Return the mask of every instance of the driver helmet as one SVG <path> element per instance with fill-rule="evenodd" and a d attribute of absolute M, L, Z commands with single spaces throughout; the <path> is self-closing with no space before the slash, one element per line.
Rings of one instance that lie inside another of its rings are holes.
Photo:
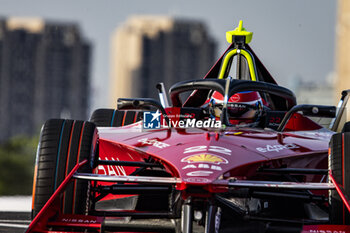
<path fill-rule="evenodd" d="M 227 106 L 227 111 L 230 121 L 230 123 L 234 124 L 238 124 L 242 122 L 247 123 L 253 122 L 257 120 L 257 118 L 261 115 L 263 103 L 262 99 L 259 93 L 255 91 L 248 91 L 244 92 L 237 93 L 231 96 L 228 101 Z M 220 117 L 222 109 L 224 98 L 222 94 L 216 91 L 212 95 L 210 101 L 214 108 L 215 117 Z"/>

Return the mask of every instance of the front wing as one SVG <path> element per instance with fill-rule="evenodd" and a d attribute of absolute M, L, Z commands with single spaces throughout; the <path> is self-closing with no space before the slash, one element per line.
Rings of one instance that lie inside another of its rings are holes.
<path fill-rule="evenodd" d="M 137 232 L 141 231 L 152 232 L 169 232 L 176 228 L 173 222 L 166 220 L 173 217 L 173 213 L 169 212 L 165 212 L 151 213 L 139 211 L 124 211 L 126 210 L 117 211 L 112 214 L 105 213 L 101 216 L 91 215 L 72 215 L 62 214 L 59 201 L 59 197 L 64 191 L 69 182 L 75 179 L 81 179 L 93 181 L 114 182 L 122 182 L 127 184 L 138 184 L 173 185 L 178 189 L 185 189 L 187 185 L 179 178 L 174 177 L 128 176 L 110 176 L 94 174 L 80 173 L 77 170 L 88 161 L 83 161 L 75 167 L 61 184 L 31 223 L 25 233 L 38 232 L 103 232 L 107 229 L 111 232 L 133 231 Z M 317 183 L 281 182 L 263 181 L 241 180 L 218 180 L 208 184 L 202 184 L 209 190 L 213 192 L 225 192 L 231 188 L 253 188 L 273 190 L 287 189 L 296 190 L 327 190 L 336 189 L 339 193 L 350 213 L 350 202 L 346 198 L 338 184 L 334 180 L 331 171 L 329 175 L 331 183 Z M 350 233 L 350 225 L 336 225 L 318 224 L 305 222 L 299 232 L 305 233 L 308 232 L 335 232 Z M 134 220 L 129 222 L 127 227 L 121 219 L 128 216 L 151 217 L 156 218 L 156 220 Z M 214 227 L 206 226 L 206 232 L 215 232 Z M 219 196 L 217 200 L 221 201 Z M 214 224 L 209 222 L 206 224 Z M 114 216 L 114 218 L 107 217 Z M 191 232 L 187 230 L 184 232 Z"/>

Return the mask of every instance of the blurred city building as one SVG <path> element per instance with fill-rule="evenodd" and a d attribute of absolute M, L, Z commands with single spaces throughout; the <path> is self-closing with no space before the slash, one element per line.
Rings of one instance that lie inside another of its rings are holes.
<path fill-rule="evenodd" d="M 1 108 L 0 115 L 0 142 L 15 135 L 32 135 L 38 133 L 42 124 L 50 118 L 70 117 L 76 119 L 86 119 L 88 107 L 89 72 L 90 62 L 90 45 L 81 35 L 78 26 L 74 24 L 44 22 L 42 19 L 14 18 L 0 20 L 0 104 Z"/>
<path fill-rule="evenodd" d="M 318 80 L 309 81 L 299 75 L 295 75 L 291 76 L 288 80 L 288 86 L 295 94 L 297 98 L 297 103 L 300 104 L 325 105 L 334 105 L 334 99 L 337 97 L 339 101 L 340 96 L 335 96 L 334 87 L 334 79 L 335 73 L 331 73 L 327 75 L 326 80 L 322 81 Z M 328 128 L 331 122 L 332 118 L 316 117 L 312 117 L 311 119 L 324 127 Z"/>
<path fill-rule="evenodd" d="M 203 77 L 215 61 L 216 49 L 216 44 L 210 35 L 208 34 L 206 26 L 201 21 L 178 19 L 162 16 L 135 16 L 130 18 L 120 27 L 116 31 L 112 37 L 111 60 L 111 89 L 110 106 L 115 107 L 119 97 L 150 97 L 157 98 L 158 95 L 155 87 L 157 83 L 164 82 L 166 89 L 176 82 L 185 80 L 196 79 Z"/>
<path fill-rule="evenodd" d="M 350 1 L 346 0 L 338 0 L 338 10 L 336 32 L 336 78 L 336 85 L 335 92 L 337 95 L 337 97 L 340 96 L 341 91 L 348 89 L 350 89 L 350 52 L 349 54 L 350 48 L 350 16 L 349 18 L 350 12 Z M 350 102 L 347 106 L 347 121 L 350 121 Z"/>
<path fill-rule="evenodd" d="M 340 95 L 338 96 L 334 96 L 334 74 L 332 73 L 327 76 L 326 81 L 305 81 L 301 76 L 295 75 L 289 79 L 288 83 L 288 87 L 294 92 L 297 98 L 297 104 L 309 104 L 330 105 L 334 105 L 334 99 L 336 98 L 340 99 Z"/>

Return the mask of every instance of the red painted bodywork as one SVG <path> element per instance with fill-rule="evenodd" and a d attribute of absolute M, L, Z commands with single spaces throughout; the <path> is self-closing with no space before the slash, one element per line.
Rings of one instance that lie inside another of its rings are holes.
<path fill-rule="evenodd" d="M 116 128 L 98 128 L 99 142 L 99 158 L 104 160 L 141 161 L 150 156 L 164 165 L 169 173 L 182 180 L 182 184 L 177 186 L 178 189 L 185 189 L 191 186 L 202 186 L 211 192 L 221 192 L 227 190 L 209 186 L 220 177 L 227 178 L 232 177 L 243 179 L 266 180 L 264 176 L 258 176 L 256 172 L 259 167 L 278 168 L 282 167 L 305 168 L 327 168 L 328 150 L 328 145 L 332 132 L 328 131 L 324 132 L 317 129 L 309 131 L 292 131 L 280 133 L 270 130 L 246 128 L 226 128 L 223 132 L 216 129 L 178 129 L 178 128 L 144 131 L 139 123 L 131 126 Z M 47 229 L 45 223 L 52 226 L 71 226 L 99 230 L 103 218 L 90 216 L 62 215 L 54 221 L 48 223 L 48 218 L 59 212 L 58 204 L 54 202 L 70 180 L 70 175 L 61 185 L 31 224 L 27 232 L 32 232 L 41 229 Z M 97 168 L 94 173 L 109 175 L 130 175 L 136 168 L 109 165 Z M 215 156 L 221 159 L 220 161 L 206 162 L 189 161 L 188 157 L 204 154 Z M 340 229 L 344 232 L 349 232 L 348 228 L 320 226 L 320 228 L 316 226 L 309 227 L 305 226 L 302 232 L 313 232 L 314 229 Z M 318 182 L 321 176 L 308 176 L 309 181 Z M 104 200 L 123 197 L 122 195 L 109 195 Z M 70 174 L 71 175 L 78 169 L 78 164 Z M 74 222 L 80 218 L 79 222 Z M 199 174 L 198 176 L 192 174 Z"/>
<path fill-rule="evenodd" d="M 99 128 L 100 158 L 129 161 L 139 161 L 143 158 L 151 156 L 165 165 L 169 173 L 182 179 L 185 185 L 198 184 L 209 184 L 221 176 L 228 177 L 232 176 L 245 179 L 255 175 L 257 168 L 261 166 L 275 168 L 283 167 L 304 168 L 327 168 L 328 142 L 333 132 L 308 131 L 288 132 L 280 133 L 270 130 L 246 128 L 228 128 L 221 132 L 216 129 L 166 129 L 147 131 L 143 131 L 139 124 L 127 129 L 119 128 Z M 186 158 L 205 154 L 223 159 L 223 161 L 212 162 L 188 161 Z M 135 168 L 124 167 L 126 174 L 130 174 Z M 163 143 L 164 148 L 159 148 L 154 144 L 158 142 Z M 200 178 L 200 182 L 194 181 L 194 177 Z M 152 143 L 144 143 L 150 141 Z"/>

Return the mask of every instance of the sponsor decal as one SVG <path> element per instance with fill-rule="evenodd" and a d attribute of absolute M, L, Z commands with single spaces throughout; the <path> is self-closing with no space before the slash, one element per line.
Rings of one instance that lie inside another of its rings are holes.
<path fill-rule="evenodd" d="M 192 171 L 194 172 L 189 172 L 185 175 L 190 176 L 209 176 L 214 172 L 210 171 Z"/>
<path fill-rule="evenodd" d="M 240 98 L 240 96 L 238 95 L 233 95 L 232 97 L 231 95 L 230 101 L 233 102 L 239 102 Z"/>
<path fill-rule="evenodd" d="M 97 220 L 89 219 L 72 218 L 64 218 L 63 217 L 62 222 L 71 223 L 77 223 L 92 224 L 97 223 Z"/>
<path fill-rule="evenodd" d="M 303 230 L 302 228 L 302 233 L 343 233 L 350 232 L 350 226 L 348 225 L 304 225 Z"/>
<path fill-rule="evenodd" d="M 191 165 L 187 165 L 181 169 L 184 169 L 182 170 L 188 169 L 192 169 L 190 168 L 195 169 L 198 167 L 196 165 L 190 164 Z"/>
<path fill-rule="evenodd" d="M 182 159 L 181 162 L 194 163 L 210 163 L 219 165 L 220 164 L 227 164 L 228 162 L 226 159 L 220 156 L 211 154 L 204 153 L 202 154 L 197 154 L 188 156 Z"/>
<path fill-rule="evenodd" d="M 255 149 L 258 150 L 258 151 L 263 153 L 270 152 L 278 152 L 287 149 L 294 149 L 301 148 L 298 145 L 291 143 L 288 144 L 282 145 L 281 144 L 275 145 L 267 145 L 264 147 L 259 147 Z"/>
<path fill-rule="evenodd" d="M 189 178 L 184 179 L 185 182 L 202 183 L 206 183 L 211 181 L 210 180 L 205 178 L 193 177 Z"/>
<path fill-rule="evenodd" d="M 310 229 L 311 230 L 307 229 L 308 230 L 303 229 L 302 233 L 347 233 L 350 228 L 348 229 L 345 228 L 345 227 L 337 225 L 329 226 L 321 226 L 319 225 L 314 227 L 315 228 L 319 228 L 314 230 Z M 335 230 L 334 229 L 334 228 L 339 228 Z M 306 228 L 310 228 L 308 227 L 303 227 Z"/>
<path fill-rule="evenodd" d="M 125 176 L 127 175 L 123 166 L 104 165 L 98 165 L 96 173 L 99 174 L 114 176 Z M 105 160 L 109 160 L 106 156 L 104 159 Z M 116 161 L 113 158 L 111 159 L 114 161 Z M 118 157 L 117 160 L 118 161 L 119 161 Z"/>
<path fill-rule="evenodd" d="M 142 138 L 137 141 L 142 143 L 142 145 L 148 145 L 156 147 L 161 149 L 164 148 L 169 147 L 170 145 L 166 143 L 158 141 L 159 140 L 155 139 Z"/>
<path fill-rule="evenodd" d="M 144 112 L 143 115 L 143 128 L 146 129 L 160 129 L 161 127 L 161 114 L 158 109 L 156 112 Z"/>
<path fill-rule="evenodd" d="M 222 171 L 222 168 L 220 166 L 214 165 L 202 164 L 198 164 L 197 166 L 193 164 L 189 164 L 182 168 L 182 170 L 189 169 L 198 169 L 196 168 L 209 169 L 218 171 Z"/>
<path fill-rule="evenodd" d="M 199 146 L 195 146 L 187 148 L 184 150 L 184 154 L 188 153 L 201 152 L 214 152 L 223 154 L 227 155 L 231 155 L 232 150 L 223 147 L 217 146 L 209 146 L 201 145 Z"/>

